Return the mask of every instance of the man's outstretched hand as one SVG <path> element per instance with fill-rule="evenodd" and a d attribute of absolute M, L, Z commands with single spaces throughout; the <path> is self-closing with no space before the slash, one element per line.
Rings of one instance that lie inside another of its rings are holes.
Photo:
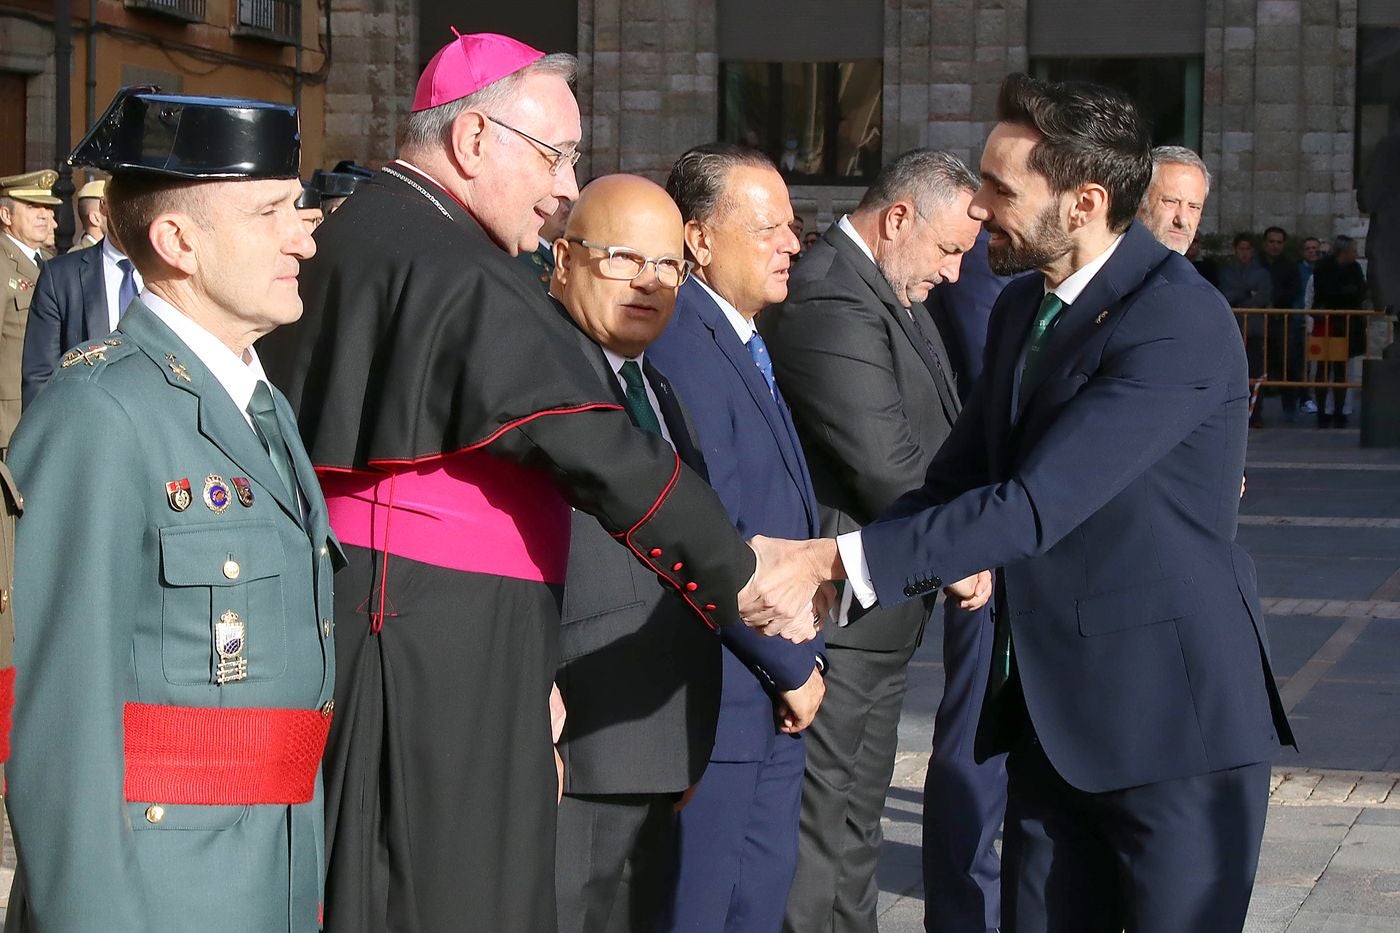
<path fill-rule="evenodd" d="M 990 571 L 983 571 L 957 582 L 945 588 L 945 592 L 950 600 L 956 600 L 959 608 L 972 611 L 982 608 L 993 594 L 993 579 Z"/>
<path fill-rule="evenodd" d="M 819 588 L 826 580 L 844 577 L 835 541 L 831 539 L 799 541 L 756 536 L 748 541 L 756 556 L 756 565 L 753 577 L 739 594 L 740 616 L 746 624 L 768 635 L 779 635 L 791 641 L 802 642 L 815 637 L 818 625 L 829 606 L 830 590 L 818 595 Z"/>

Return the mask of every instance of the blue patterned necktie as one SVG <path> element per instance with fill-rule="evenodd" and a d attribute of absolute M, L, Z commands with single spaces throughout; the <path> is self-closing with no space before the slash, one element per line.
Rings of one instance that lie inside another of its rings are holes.
<path fill-rule="evenodd" d="M 760 371 L 770 391 L 776 402 L 777 398 L 776 385 L 771 357 L 765 343 L 759 334 L 755 332 L 746 343 L 751 358 Z"/>
<path fill-rule="evenodd" d="M 117 315 L 119 320 L 136 297 L 137 293 L 132 262 L 129 258 L 123 257 L 116 262 L 122 273 L 122 279 L 119 287 Z"/>

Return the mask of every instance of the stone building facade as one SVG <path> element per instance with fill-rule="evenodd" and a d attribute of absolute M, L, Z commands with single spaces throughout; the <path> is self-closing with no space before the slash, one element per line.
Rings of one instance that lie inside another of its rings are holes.
<path fill-rule="evenodd" d="M 1101 18 L 1127 7 L 1141 27 L 1116 37 L 1125 55 L 1141 44 L 1154 47 L 1160 32 L 1189 22 L 1189 34 L 1177 38 L 1199 64 L 1199 147 L 1215 179 L 1202 230 L 1223 233 L 1280 224 L 1298 233 L 1364 235 L 1365 221 L 1356 209 L 1358 21 L 1400 27 L 1400 4 L 1392 0 L 1199 0 L 1167 5 L 1100 0 L 864 0 L 883 21 L 883 158 L 919 145 L 946 148 L 975 163 L 993 120 L 996 91 L 1006 72 L 1034 69 L 1039 50 L 1055 49 L 1054 28 L 1063 11 Z M 674 157 L 690 145 L 716 138 L 719 124 L 725 0 L 577 0 L 578 95 L 584 119 L 583 177 L 624 170 L 661 178 Z M 413 60 L 411 40 L 417 5 L 441 0 L 348 0 L 336 9 L 336 53 L 327 88 L 326 152 L 374 164 L 389 156 L 425 49 Z M 792 191 L 799 211 L 822 226 L 858 201 L 860 186 L 797 184 Z M 773 10 L 771 44 L 779 53 L 804 5 L 796 0 L 748 0 Z"/>

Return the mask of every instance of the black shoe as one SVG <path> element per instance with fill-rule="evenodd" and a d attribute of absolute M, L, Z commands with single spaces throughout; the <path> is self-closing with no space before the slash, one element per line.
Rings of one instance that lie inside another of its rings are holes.
<path fill-rule="evenodd" d="M 1319 412 L 1317 416 L 1317 427 L 1320 429 L 1330 428 L 1332 424 L 1332 416 L 1321 412 Z"/>
<path fill-rule="evenodd" d="M 1333 419 L 1333 427 L 1344 429 L 1348 427 L 1348 416 L 1344 414 L 1340 415 L 1335 415 Z"/>

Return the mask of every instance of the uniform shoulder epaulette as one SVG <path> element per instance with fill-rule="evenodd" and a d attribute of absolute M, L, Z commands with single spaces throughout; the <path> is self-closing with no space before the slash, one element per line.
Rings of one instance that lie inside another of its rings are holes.
<path fill-rule="evenodd" d="M 104 340 L 81 344 L 65 353 L 60 362 L 55 377 L 76 371 L 91 374 L 135 352 L 137 348 L 120 336 L 114 335 Z"/>

